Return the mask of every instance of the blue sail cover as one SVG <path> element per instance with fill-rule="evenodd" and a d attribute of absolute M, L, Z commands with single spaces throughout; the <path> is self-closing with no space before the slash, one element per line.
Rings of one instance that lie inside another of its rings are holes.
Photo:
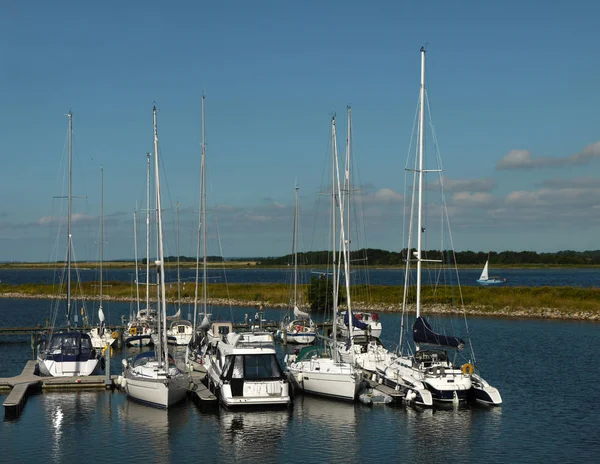
<path fill-rule="evenodd" d="M 465 343 L 462 339 L 452 336 L 448 336 L 437 334 L 423 317 L 418 317 L 413 326 L 413 339 L 415 343 L 424 343 L 455 348 L 459 351 L 463 351 Z"/>
<path fill-rule="evenodd" d="M 363 330 L 364 330 L 370 325 L 368 324 L 363 322 L 356 318 L 356 317 L 353 313 L 352 317 L 353 321 L 353 327 Z M 344 322 L 346 326 L 350 326 L 349 325 L 348 319 L 349 315 L 348 311 L 346 311 L 344 317 Z"/>

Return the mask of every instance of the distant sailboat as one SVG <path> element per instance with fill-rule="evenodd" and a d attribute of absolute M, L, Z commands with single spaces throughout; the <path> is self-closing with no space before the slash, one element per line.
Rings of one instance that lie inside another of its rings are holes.
<path fill-rule="evenodd" d="M 501 284 L 506 282 L 506 278 L 503 279 L 495 276 L 491 277 L 488 276 L 488 268 L 490 259 L 488 253 L 488 259 L 487 259 L 484 267 L 480 277 L 477 282 L 483 285 L 488 285 Z"/>
<path fill-rule="evenodd" d="M 298 225 L 298 194 L 299 186 L 295 187 L 295 208 L 294 221 L 293 244 L 293 257 L 294 261 L 293 282 L 293 299 L 292 304 L 294 317 L 291 321 L 288 315 L 282 323 L 282 327 L 277 333 L 278 338 L 285 340 L 289 343 L 304 344 L 310 344 L 316 339 L 316 326 L 312 320 L 310 314 L 299 309 L 298 304 L 298 256 L 297 251 Z"/>

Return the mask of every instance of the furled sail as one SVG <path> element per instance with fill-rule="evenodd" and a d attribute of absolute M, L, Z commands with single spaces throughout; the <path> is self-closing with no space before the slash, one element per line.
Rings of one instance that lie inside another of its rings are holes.
<path fill-rule="evenodd" d="M 447 336 L 435 333 L 429 323 L 422 317 L 418 317 L 413 326 L 413 339 L 415 343 L 425 343 L 435 345 L 446 346 L 455 348 L 459 351 L 464 350 L 465 343 L 462 339 L 452 336 Z"/>
<path fill-rule="evenodd" d="M 296 304 L 294 307 L 294 317 L 297 319 L 310 319 L 310 315 L 307 313 L 300 310 Z"/>

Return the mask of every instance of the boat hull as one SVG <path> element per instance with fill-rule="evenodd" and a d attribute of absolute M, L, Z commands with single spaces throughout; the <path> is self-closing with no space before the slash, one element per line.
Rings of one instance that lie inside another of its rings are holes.
<path fill-rule="evenodd" d="M 180 375 L 170 378 L 155 378 L 157 379 L 142 378 L 127 372 L 125 376 L 125 390 L 129 398 L 134 400 L 155 407 L 162 408 L 167 408 L 183 400 L 188 390 L 189 384 L 189 378 L 184 375 Z"/>
<path fill-rule="evenodd" d="M 89 376 L 99 373 L 102 369 L 98 358 L 93 358 L 86 361 L 63 361 L 61 362 L 48 359 L 38 358 L 38 363 L 40 374 L 43 376 L 62 377 L 83 376 Z"/>
<path fill-rule="evenodd" d="M 127 346 L 139 346 L 137 347 L 145 346 L 149 346 L 153 344 L 152 340 L 150 335 L 137 335 L 133 336 L 130 336 L 125 339 L 125 342 Z"/>
<path fill-rule="evenodd" d="M 360 375 L 350 367 L 333 366 L 329 370 L 311 369 L 310 366 L 302 366 L 303 363 L 297 363 L 301 365 L 293 365 L 288 368 L 288 377 L 295 388 L 306 393 L 349 401 L 353 401 L 357 398 L 358 392 L 363 388 L 363 382 Z"/>

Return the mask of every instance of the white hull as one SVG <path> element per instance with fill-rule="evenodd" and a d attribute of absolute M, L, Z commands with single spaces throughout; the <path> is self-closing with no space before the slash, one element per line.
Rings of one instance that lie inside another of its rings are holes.
<path fill-rule="evenodd" d="M 317 358 L 317 359 L 295 362 L 290 354 L 286 359 L 288 362 L 288 376 L 294 387 L 304 392 L 319 395 L 351 401 L 355 400 L 359 391 L 363 387 L 362 372 L 353 368 L 351 364 L 343 362 L 336 362 L 330 358 Z"/>
<path fill-rule="evenodd" d="M 38 364 L 40 372 L 43 376 L 61 377 L 80 376 L 89 376 L 94 374 L 101 369 L 99 369 L 99 360 L 95 358 L 82 362 L 59 362 L 51 360 L 45 360 L 38 357 Z"/>
<path fill-rule="evenodd" d="M 124 376 L 125 390 L 128 396 L 137 401 L 156 407 L 167 408 L 183 400 L 189 388 L 190 382 L 190 377 L 186 374 L 179 372 L 173 375 L 172 371 L 167 377 L 165 370 L 157 366 L 148 365 L 149 372 L 145 369 L 136 371 L 131 369 L 127 369 Z"/>
<path fill-rule="evenodd" d="M 175 346 L 187 346 L 190 342 L 193 336 L 192 334 L 172 334 L 168 332 L 168 339 L 167 344 Z M 151 337 L 152 342 L 154 345 L 158 345 L 158 335 L 154 333 Z"/>
<path fill-rule="evenodd" d="M 143 336 L 141 337 L 137 336 L 135 337 L 128 337 L 125 341 L 126 345 L 129 346 L 134 346 L 138 347 L 147 346 L 153 344 L 151 337 L 152 336 Z"/>

